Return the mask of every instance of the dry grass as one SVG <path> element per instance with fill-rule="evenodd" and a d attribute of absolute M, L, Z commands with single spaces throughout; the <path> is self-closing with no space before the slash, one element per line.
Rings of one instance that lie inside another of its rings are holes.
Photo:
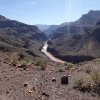
<path fill-rule="evenodd" d="M 100 71 L 93 71 L 93 74 L 92 72 L 91 77 L 93 81 L 93 91 L 99 95 L 100 95 Z"/>
<path fill-rule="evenodd" d="M 35 62 L 36 67 L 37 66 L 41 66 L 40 67 L 41 70 L 45 70 L 46 69 L 46 65 L 45 61 L 44 61 L 40 59 L 36 59 Z"/>
<path fill-rule="evenodd" d="M 82 76 L 77 78 L 75 81 L 75 83 L 74 88 L 83 92 L 92 92 L 97 94 L 100 95 L 100 71 L 93 71 L 92 73 L 91 71 L 90 77 L 87 78 L 86 76 Z"/>
<path fill-rule="evenodd" d="M 75 81 L 75 85 L 74 88 L 79 90 L 83 92 L 87 92 L 85 91 L 90 92 L 92 90 L 91 85 L 92 81 L 90 79 L 86 78 L 85 78 L 81 76 L 82 77 L 78 77 Z"/>
<path fill-rule="evenodd" d="M 85 69 L 85 72 L 89 74 L 93 71 L 92 70 L 91 66 L 87 66 Z"/>

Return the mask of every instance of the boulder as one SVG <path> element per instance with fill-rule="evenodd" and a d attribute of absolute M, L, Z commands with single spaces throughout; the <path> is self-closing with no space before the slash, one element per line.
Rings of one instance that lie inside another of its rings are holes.
<path fill-rule="evenodd" d="M 24 86 L 25 87 L 27 87 L 29 85 L 25 83 Z"/>
<path fill-rule="evenodd" d="M 67 85 L 68 83 L 68 76 L 65 76 L 61 77 L 61 84 Z"/>

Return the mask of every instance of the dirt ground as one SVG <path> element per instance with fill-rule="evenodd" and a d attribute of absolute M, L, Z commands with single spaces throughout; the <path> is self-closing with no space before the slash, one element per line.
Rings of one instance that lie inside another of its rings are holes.
<path fill-rule="evenodd" d="M 77 65 L 77 68 L 73 68 L 69 70 L 67 69 L 67 65 L 59 64 L 60 63 L 55 63 L 51 61 L 47 62 L 47 65 L 46 70 L 41 70 L 40 67 L 33 64 L 29 66 L 26 70 L 24 70 L 21 68 L 16 67 L 6 63 L 1 60 L 0 63 L 0 100 L 100 100 L 100 97 L 96 95 L 93 95 L 89 93 L 83 93 L 74 89 L 73 87 L 75 78 L 81 75 L 86 75 L 85 71 L 84 73 L 84 68 L 88 66 L 94 67 L 99 70 L 100 70 L 100 65 L 99 61 L 93 61 Z M 69 81 L 68 85 L 65 85 L 61 84 L 61 77 L 67 75 L 69 75 Z M 54 82 L 53 80 L 54 78 Z"/>

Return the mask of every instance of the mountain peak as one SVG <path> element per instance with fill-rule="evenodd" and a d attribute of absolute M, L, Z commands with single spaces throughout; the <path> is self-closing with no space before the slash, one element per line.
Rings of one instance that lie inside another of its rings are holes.
<path fill-rule="evenodd" d="M 95 10 L 90 10 L 87 14 L 83 14 L 81 18 L 76 21 L 76 23 L 79 23 L 86 26 L 87 25 L 93 25 L 91 26 L 95 25 L 99 20 L 100 22 L 100 10 L 97 10 L 93 11 Z"/>
<path fill-rule="evenodd" d="M 90 14 L 91 13 L 100 13 L 100 10 L 90 10 L 88 13 Z"/>
<path fill-rule="evenodd" d="M 4 21 L 9 20 L 9 19 L 1 15 L 0 16 L 0 21 Z"/>

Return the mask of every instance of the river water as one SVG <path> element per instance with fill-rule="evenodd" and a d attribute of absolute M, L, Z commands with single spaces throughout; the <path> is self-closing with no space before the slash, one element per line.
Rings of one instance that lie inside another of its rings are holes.
<path fill-rule="evenodd" d="M 66 63 L 64 61 L 59 59 L 55 57 L 50 53 L 47 51 L 48 45 L 47 41 L 46 43 L 45 41 L 43 47 L 41 51 L 42 52 L 47 56 L 53 61 L 59 63 Z"/>

